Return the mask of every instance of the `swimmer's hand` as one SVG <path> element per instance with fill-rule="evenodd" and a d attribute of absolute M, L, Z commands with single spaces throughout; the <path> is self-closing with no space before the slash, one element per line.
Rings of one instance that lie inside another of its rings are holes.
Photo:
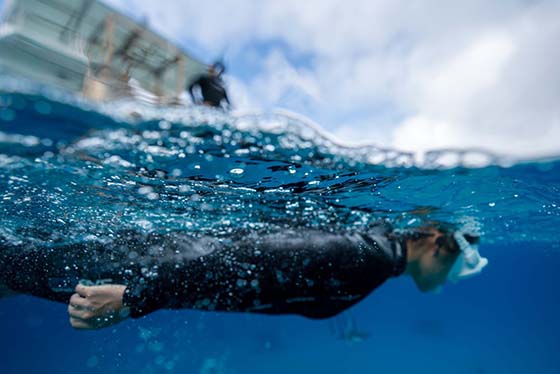
<path fill-rule="evenodd" d="M 109 285 L 87 286 L 78 284 L 75 289 L 76 293 L 72 295 L 69 302 L 68 309 L 70 317 L 70 324 L 77 329 L 98 329 L 114 325 L 128 318 L 130 312 L 130 308 L 123 306 L 123 297 L 126 286 L 122 285 Z"/>

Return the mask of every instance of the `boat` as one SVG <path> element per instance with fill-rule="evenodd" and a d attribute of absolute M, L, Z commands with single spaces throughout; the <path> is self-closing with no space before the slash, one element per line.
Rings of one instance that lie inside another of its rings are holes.
<path fill-rule="evenodd" d="M 189 83 L 208 71 L 208 66 L 149 28 L 146 21 L 139 22 L 97 0 L 6 0 L 0 19 L 0 71 L 13 75 L 21 76 L 46 85 L 55 86 L 95 101 L 107 101 L 125 97 L 142 97 L 160 104 L 171 104 L 180 102 L 180 97 Z"/>

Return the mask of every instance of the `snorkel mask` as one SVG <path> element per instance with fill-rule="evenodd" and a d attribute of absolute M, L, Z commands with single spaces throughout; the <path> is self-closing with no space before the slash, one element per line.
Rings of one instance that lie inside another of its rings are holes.
<path fill-rule="evenodd" d="M 453 236 L 460 250 L 460 253 L 456 260 L 447 277 L 447 279 L 453 283 L 456 283 L 460 280 L 469 278 L 480 273 L 484 267 L 488 264 L 488 259 L 480 256 L 478 249 L 478 245 L 470 244 L 465 237 L 465 232 L 458 231 L 453 234 Z"/>
<path fill-rule="evenodd" d="M 470 235 L 479 237 L 479 224 L 471 217 L 463 217 L 464 222 L 463 229 L 457 231 L 453 234 L 453 238 L 459 248 L 460 253 L 454 263 L 447 276 L 447 280 L 455 284 L 459 281 L 479 274 L 488 263 L 488 259 L 480 256 L 478 249 L 478 245 L 469 243 L 466 236 Z M 437 294 L 441 292 L 443 288 L 441 285 L 430 291 Z"/>

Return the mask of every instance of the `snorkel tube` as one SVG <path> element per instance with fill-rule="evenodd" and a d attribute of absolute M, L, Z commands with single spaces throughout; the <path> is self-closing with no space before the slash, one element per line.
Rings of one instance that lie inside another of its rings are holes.
<path fill-rule="evenodd" d="M 456 260 L 447 277 L 447 279 L 453 283 L 456 283 L 460 280 L 469 278 L 480 273 L 484 267 L 488 265 L 488 259 L 480 256 L 477 245 L 469 243 L 465 236 L 469 234 L 469 233 L 458 231 L 453 234 L 453 236 L 460 250 L 460 253 Z"/>

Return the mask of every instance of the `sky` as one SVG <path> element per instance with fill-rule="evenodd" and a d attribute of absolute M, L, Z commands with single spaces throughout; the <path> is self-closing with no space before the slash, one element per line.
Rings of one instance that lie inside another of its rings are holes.
<path fill-rule="evenodd" d="M 104 0 L 109 4 L 138 19 L 146 19 L 151 27 L 207 63 L 223 57 L 228 67 L 227 84 L 237 110 L 270 110 L 284 108 L 306 116 L 343 142 L 368 143 L 412 152 L 443 148 L 480 148 L 520 157 L 536 157 L 560 154 L 560 22 L 560 1 L 519 0 L 419 1 L 395 0 L 204 0 Z"/>

